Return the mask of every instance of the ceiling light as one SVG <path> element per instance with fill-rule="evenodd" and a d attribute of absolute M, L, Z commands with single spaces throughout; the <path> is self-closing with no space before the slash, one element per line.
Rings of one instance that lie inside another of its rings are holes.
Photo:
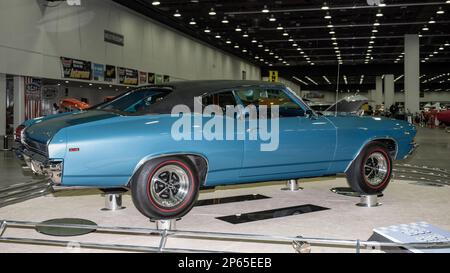
<path fill-rule="evenodd" d="M 329 6 L 328 8 L 327 3 L 324 3 L 322 7 L 320 8 L 323 10 L 329 10 Z"/>
<path fill-rule="evenodd" d="M 376 42 L 372 41 L 369 41 L 369 44 L 374 44 Z"/>
<path fill-rule="evenodd" d="M 179 10 L 176 10 L 176 11 L 173 16 L 176 17 L 181 17 L 181 13 L 180 15 Z"/>
<path fill-rule="evenodd" d="M 379 31 L 377 29 L 373 29 L 372 31 L 373 33 L 377 33 Z"/>
<path fill-rule="evenodd" d="M 239 47 L 240 46 L 236 44 L 234 47 L 234 48 L 238 49 Z"/>
<path fill-rule="evenodd" d="M 263 51 L 268 52 L 271 50 L 267 48 Z"/>
<path fill-rule="evenodd" d="M 231 44 L 231 42 L 232 41 L 228 40 L 227 39 L 226 44 Z"/>
<path fill-rule="evenodd" d="M 442 47 L 440 47 L 439 50 L 444 50 L 444 48 Z"/>
<path fill-rule="evenodd" d="M 257 43 L 257 40 L 255 38 L 250 42 L 254 43 Z"/>
<path fill-rule="evenodd" d="M 292 45 L 293 47 L 297 47 L 299 45 L 297 43 L 293 43 Z"/>
<path fill-rule="evenodd" d="M 227 17 L 224 17 L 222 21 L 220 21 L 224 24 L 228 24 L 229 23 L 229 19 L 228 21 Z"/>
<path fill-rule="evenodd" d="M 381 17 L 384 15 L 380 12 L 379 11 L 376 15 L 376 17 Z"/>
<path fill-rule="evenodd" d="M 380 26 L 380 23 L 378 21 L 373 24 L 375 26 Z"/>
<path fill-rule="evenodd" d="M 283 30 L 283 26 L 282 28 L 281 23 L 277 28 L 277 30 Z"/>
<path fill-rule="evenodd" d="M 160 1 L 153 1 L 152 4 L 153 6 L 157 6 L 161 4 Z"/>
<path fill-rule="evenodd" d="M 424 31 L 428 31 L 430 29 L 426 26 L 425 26 L 421 29 Z"/>
<path fill-rule="evenodd" d="M 261 44 L 259 44 L 258 47 L 261 48 L 264 46 Z"/>
<path fill-rule="evenodd" d="M 209 28 L 207 28 L 203 31 L 206 33 L 210 33 L 211 32 Z"/>
<path fill-rule="evenodd" d="M 269 13 L 269 10 L 266 5 L 265 5 L 263 9 L 262 10 L 263 13 Z"/>
<path fill-rule="evenodd" d="M 249 37 L 250 36 L 246 33 L 244 33 L 243 36 L 245 38 Z"/>
<path fill-rule="evenodd" d="M 241 32 L 242 30 L 238 25 L 235 30 L 237 32 Z"/>
<path fill-rule="evenodd" d="M 288 41 L 290 42 L 292 42 L 295 41 L 291 38 L 290 37 Z"/>
<path fill-rule="evenodd" d="M 269 17 L 269 21 L 274 22 L 276 21 L 276 19 L 273 14 Z"/>
<path fill-rule="evenodd" d="M 440 14 L 444 14 L 445 12 L 446 11 L 442 10 L 442 7 L 439 7 L 439 10 L 435 13 Z"/>
<path fill-rule="evenodd" d="M 332 18 L 330 14 L 328 12 L 324 17 L 324 19 L 331 19 Z"/>
<path fill-rule="evenodd" d="M 243 49 L 242 52 L 246 53 L 248 51 L 245 49 Z"/>
<path fill-rule="evenodd" d="M 333 35 L 334 33 L 335 35 L 335 31 L 330 31 L 329 34 Z"/>
<path fill-rule="evenodd" d="M 289 36 L 289 35 L 286 31 L 285 33 L 284 31 L 283 36 Z"/>
<path fill-rule="evenodd" d="M 189 23 L 191 25 L 196 25 L 196 23 L 193 17 Z"/>
<path fill-rule="evenodd" d="M 215 37 L 215 38 L 220 39 L 221 37 L 218 33 Z"/>
<path fill-rule="evenodd" d="M 210 16 L 215 16 L 216 14 L 215 10 L 213 9 L 215 8 L 211 8 L 210 12 L 209 13 Z"/>
<path fill-rule="evenodd" d="M 256 56 L 253 58 L 258 59 L 259 59 L 259 56 Z"/>
<path fill-rule="evenodd" d="M 328 28 L 332 28 L 335 27 L 331 24 L 327 25 Z"/>
<path fill-rule="evenodd" d="M 436 21 L 432 19 L 427 23 L 432 24 L 436 23 Z"/>
<path fill-rule="evenodd" d="M 272 52 L 270 52 L 269 55 L 274 55 L 274 53 Z"/>

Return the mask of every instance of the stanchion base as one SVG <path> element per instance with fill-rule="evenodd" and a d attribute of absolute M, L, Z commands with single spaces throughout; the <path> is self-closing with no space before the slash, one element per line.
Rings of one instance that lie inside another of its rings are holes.
<path fill-rule="evenodd" d="M 378 200 L 378 196 L 376 195 L 361 195 L 360 199 L 360 203 L 356 204 L 357 206 L 362 207 L 377 207 L 382 205 L 382 203 L 379 203 Z"/>
<path fill-rule="evenodd" d="M 293 179 L 287 181 L 286 187 L 285 187 L 280 190 L 287 191 L 296 192 L 304 189 L 300 187 L 299 188 L 298 181 Z"/>
<path fill-rule="evenodd" d="M 296 252 L 301 254 L 310 253 L 311 253 L 311 244 L 308 243 L 304 241 L 301 241 L 302 236 L 298 236 L 296 237 L 300 239 L 299 240 L 293 241 L 292 245 Z"/>

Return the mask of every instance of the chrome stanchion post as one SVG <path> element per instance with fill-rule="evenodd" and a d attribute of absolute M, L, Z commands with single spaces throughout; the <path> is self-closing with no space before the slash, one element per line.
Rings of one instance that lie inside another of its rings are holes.
<path fill-rule="evenodd" d="M 159 230 L 176 230 L 176 219 L 169 219 L 167 220 L 157 220 L 156 223 L 156 229 Z"/>
<path fill-rule="evenodd" d="M 115 211 L 125 209 L 125 208 L 122 204 L 122 197 L 124 192 L 125 194 L 126 190 L 124 189 L 103 189 L 104 194 L 105 198 L 105 207 L 101 210 L 106 211 Z"/>
<path fill-rule="evenodd" d="M 305 241 L 298 240 L 300 241 L 293 241 L 292 245 L 296 252 L 299 253 L 303 254 L 307 253 L 311 253 L 311 244 Z M 300 239 L 303 238 L 302 236 L 298 236 L 296 237 Z"/>
<path fill-rule="evenodd" d="M 286 187 L 285 187 L 280 190 L 287 191 L 296 192 L 300 190 L 303 190 L 303 188 L 299 187 L 298 182 L 298 180 L 294 179 L 292 179 L 287 181 Z"/>
<path fill-rule="evenodd" d="M 0 224 L 0 237 L 2 237 L 6 229 L 7 225 L 6 221 L 1 221 Z"/>

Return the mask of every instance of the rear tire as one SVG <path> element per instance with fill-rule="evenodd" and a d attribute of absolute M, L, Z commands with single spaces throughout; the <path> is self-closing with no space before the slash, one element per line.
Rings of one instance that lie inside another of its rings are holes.
<path fill-rule="evenodd" d="M 374 142 L 367 145 L 354 161 L 346 173 L 348 183 L 353 190 L 361 194 L 368 195 L 373 195 L 381 193 L 385 190 L 391 180 L 392 172 L 393 162 L 388 149 L 383 143 L 378 142 Z"/>
<path fill-rule="evenodd" d="M 196 169 L 190 161 L 178 156 L 169 156 L 171 157 L 158 158 L 145 163 L 137 172 L 131 183 L 131 189 L 132 199 L 135 206 L 143 215 L 153 220 L 162 220 L 179 218 L 187 214 L 193 207 L 198 197 L 199 191 L 199 181 Z"/>

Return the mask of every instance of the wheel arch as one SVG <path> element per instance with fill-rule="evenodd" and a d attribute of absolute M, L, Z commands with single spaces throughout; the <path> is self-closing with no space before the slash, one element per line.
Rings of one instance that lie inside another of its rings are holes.
<path fill-rule="evenodd" d="M 206 182 L 207 176 L 209 169 L 209 162 L 206 156 L 197 153 L 187 152 L 181 152 L 177 153 L 169 153 L 157 155 L 153 155 L 145 157 L 141 160 L 139 162 L 136 166 L 130 179 L 127 184 L 127 187 L 130 187 L 130 184 L 135 176 L 143 165 L 153 160 L 171 156 L 178 156 L 183 157 L 189 161 L 195 167 L 199 177 L 200 182 L 200 186 L 204 186 Z"/>
<path fill-rule="evenodd" d="M 386 137 L 375 137 L 368 140 L 362 145 L 354 157 L 345 170 L 346 173 L 350 167 L 356 159 L 361 153 L 369 144 L 376 143 L 376 142 L 383 143 L 388 149 L 389 153 L 394 161 L 397 157 L 398 151 L 398 142 L 394 138 L 385 136 Z"/>

